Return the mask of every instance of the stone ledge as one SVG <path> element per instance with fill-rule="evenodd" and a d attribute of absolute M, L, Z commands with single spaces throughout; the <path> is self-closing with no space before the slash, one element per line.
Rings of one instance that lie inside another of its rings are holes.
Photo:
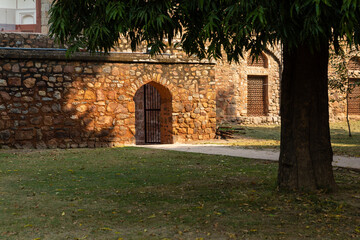
<path fill-rule="evenodd" d="M 128 63 L 137 63 L 170 64 L 194 64 L 211 65 L 215 65 L 215 63 L 206 60 L 200 61 L 193 58 L 184 59 L 174 58 L 170 54 L 166 54 L 154 56 L 144 53 L 111 53 L 107 54 L 101 53 L 92 54 L 87 52 L 80 52 L 74 53 L 69 57 L 66 56 L 66 50 L 60 49 L 43 49 L 39 48 L 25 49 L 19 49 L 4 48 L 0 50 L 0 58 L 5 59 L 14 59 L 37 60 L 51 60 L 74 61 L 88 61 L 105 62 Z"/>

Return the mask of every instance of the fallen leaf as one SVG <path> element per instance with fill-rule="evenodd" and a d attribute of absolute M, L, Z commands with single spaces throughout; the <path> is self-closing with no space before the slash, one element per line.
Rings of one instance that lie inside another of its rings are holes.
<path fill-rule="evenodd" d="M 104 228 L 100 228 L 100 230 L 107 231 L 112 231 L 112 229 L 107 227 L 102 227 Z"/>

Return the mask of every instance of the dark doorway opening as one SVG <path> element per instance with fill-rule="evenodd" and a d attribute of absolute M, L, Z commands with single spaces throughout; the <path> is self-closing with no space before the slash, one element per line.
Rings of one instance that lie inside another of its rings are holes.
<path fill-rule="evenodd" d="M 154 82 L 147 83 L 138 89 L 133 99 L 135 103 L 135 134 L 136 144 L 169 144 L 173 143 L 172 113 L 172 97 L 170 91 L 162 85 Z"/>
<path fill-rule="evenodd" d="M 144 97 L 143 99 L 144 103 L 144 107 L 145 115 L 144 113 L 145 131 L 145 143 L 150 144 L 159 144 L 161 143 L 160 120 L 161 102 L 161 98 L 159 93 L 156 88 L 150 85 L 144 85 Z"/>

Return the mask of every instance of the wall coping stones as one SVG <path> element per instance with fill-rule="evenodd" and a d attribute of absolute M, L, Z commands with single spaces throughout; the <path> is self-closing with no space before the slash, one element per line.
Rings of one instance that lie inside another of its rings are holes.
<path fill-rule="evenodd" d="M 174 64 L 191 64 L 212 65 L 216 64 L 207 60 L 196 60 L 188 58 L 186 59 L 172 58 L 170 54 L 164 54 L 152 56 L 146 53 L 138 53 L 116 52 L 112 52 L 107 54 L 103 53 L 99 53 L 79 52 L 73 53 L 69 58 L 66 54 L 66 49 L 44 48 L 15 48 L 5 47 L 0 49 L 0 58 L 7 59 L 18 59 L 41 60 L 51 60 L 74 61 L 88 61 L 105 62 L 128 63 L 135 63 Z"/>

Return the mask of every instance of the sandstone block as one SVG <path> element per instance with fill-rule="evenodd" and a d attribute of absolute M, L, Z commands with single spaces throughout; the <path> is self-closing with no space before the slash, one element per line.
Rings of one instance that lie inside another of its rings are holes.
<path fill-rule="evenodd" d="M 0 93 L 0 97 L 5 101 L 7 101 L 11 100 L 11 99 L 10 95 L 6 92 L 1 91 Z"/>
<path fill-rule="evenodd" d="M 119 114 L 115 117 L 118 119 L 127 119 L 129 117 L 128 114 Z"/>
<path fill-rule="evenodd" d="M 114 112 L 116 108 L 117 108 L 119 104 L 117 103 L 111 102 L 113 103 L 109 103 L 107 107 L 107 111 L 110 112 Z"/>
<path fill-rule="evenodd" d="M 75 67 L 75 69 L 74 69 L 76 73 L 82 73 L 83 69 L 82 67 Z"/>
<path fill-rule="evenodd" d="M 8 63 L 4 65 L 3 68 L 5 71 L 11 71 L 12 67 L 11 64 Z"/>
<path fill-rule="evenodd" d="M 34 138 L 34 134 L 33 130 L 23 130 L 16 132 L 15 137 L 16 140 L 30 140 Z"/>
<path fill-rule="evenodd" d="M 101 116 L 100 118 L 99 116 L 97 123 L 100 125 L 112 125 L 113 121 L 113 118 L 110 116 Z"/>
<path fill-rule="evenodd" d="M 60 73 L 64 70 L 63 69 L 61 65 L 57 65 L 53 67 L 53 72 L 56 73 Z"/>
<path fill-rule="evenodd" d="M 184 109 L 184 105 L 180 103 L 175 103 L 173 106 L 173 112 L 176 112 L 174 113 L 178 112 L 182 112 Z"/>
<path fill-rule="evenodd" d="M 81 105 L 77 107 L 76 110 L 81 113 L 88 111 L 87 110 L 87 106 L 85 105 Z"/>
<path fill-rule="evenodd" d="M 31 61 L 29 61 L 24 65 L 29 68 L 29 67 L 33 67 L 34 65 L 35 64 Z M 39 69 L 38 63 L 37 66 Z"/>
<path fill-rule="evenodd" d="M 89 90 L 87 90 L 86 92 L 85 90 L 84 99 L 89 100 L 96 100 L 96 96 L 94 92 Z"/>
<path fill-rule="evenodd" d="M 65 112 L 69 112 L 73 111 L 74 108 L 73 107 L 70 103 L 65 105 L 62 107 L 63 112 L 64 111 Z"/>
<path fill-rule="evenodd" d="M 101 73 L 102 68 L 99 66 L 93 66 L 93 72 L 96 73 Z"/>
<path fill-rule="evenodd" d="M 111 73 L 111 67 L 109 66 L 107 66 L 103 68 L 103 72 L 106 73 Z"/>
<path fill-rule="evenodd" d="M 119 73 L 120 73 L 118 68 L 117 67 L 113 67 L 112 71 L 112 75 L 115 76 L 119 75 Z"/>
<path fill-rule="evenodd" d="M 28 96 L 24 96 L 23 98 L 22 96 L 22 100 L 25 102 L 32 102 L 34 99 L 32 97 Z"/>
<path fill-rule="evenodd" d="M 17 72 L 15 73 L 20 72 L 20 68 L 19 64 L 14 64 L 12 67 L 12 72 Z"/>
<path fill-rule="evenodd" d="M 44 124 L 48 126 L 51 126 L 53 124 L 53 120 L 51 116 L 45 116 L 44 119 Z"/>
<path fill-rule="evenodd" d="M 108 99 L 111 100 L 115 100 L 116 98 L 116 92 L 114 91 L 109 91 L 108 94 Z"/>
<path fill-rule="evenodd" d="M 6 87 L 7 85 L 7 81 L 4 79 L 0 79 L 0 87 Z"/>
<path fill-rule="evenodd" d="M 94 72 L 93 71 L 91 68 L 84 68 L 84 73 L 90 74 Z"/>
<path fill-rule="evenodd" d="M 128 107 L 128 111 L 131 113 L 134 113 L 135 111 L 135 102 L 128 102 L 127 107 Z"/>
<path fill-rule="evenodd" d="M 24 80 L 24 83 L 25 87 L 30 88 L 34 87 L 36 82 L 36 79 L 34 78 L 28 78 Z"/>
<path fill-rule="evenodd" d="M 64 73 L 73 73 L 75 70 L 73 66 L 68 65 L 64 67 Z"/>
<path fill-rule="evenodd" d="M 21 78 L 17 77 L 10 77 L 8 80 L 8 85 L 11 86 L 21 86 Z"/>
<path fill-rule="evenodd" d="M 105 95 L 103 91 L 102 90 L 98 90 L 96 91 L 97 101 L 101 101 L 105 100 Z"/>

